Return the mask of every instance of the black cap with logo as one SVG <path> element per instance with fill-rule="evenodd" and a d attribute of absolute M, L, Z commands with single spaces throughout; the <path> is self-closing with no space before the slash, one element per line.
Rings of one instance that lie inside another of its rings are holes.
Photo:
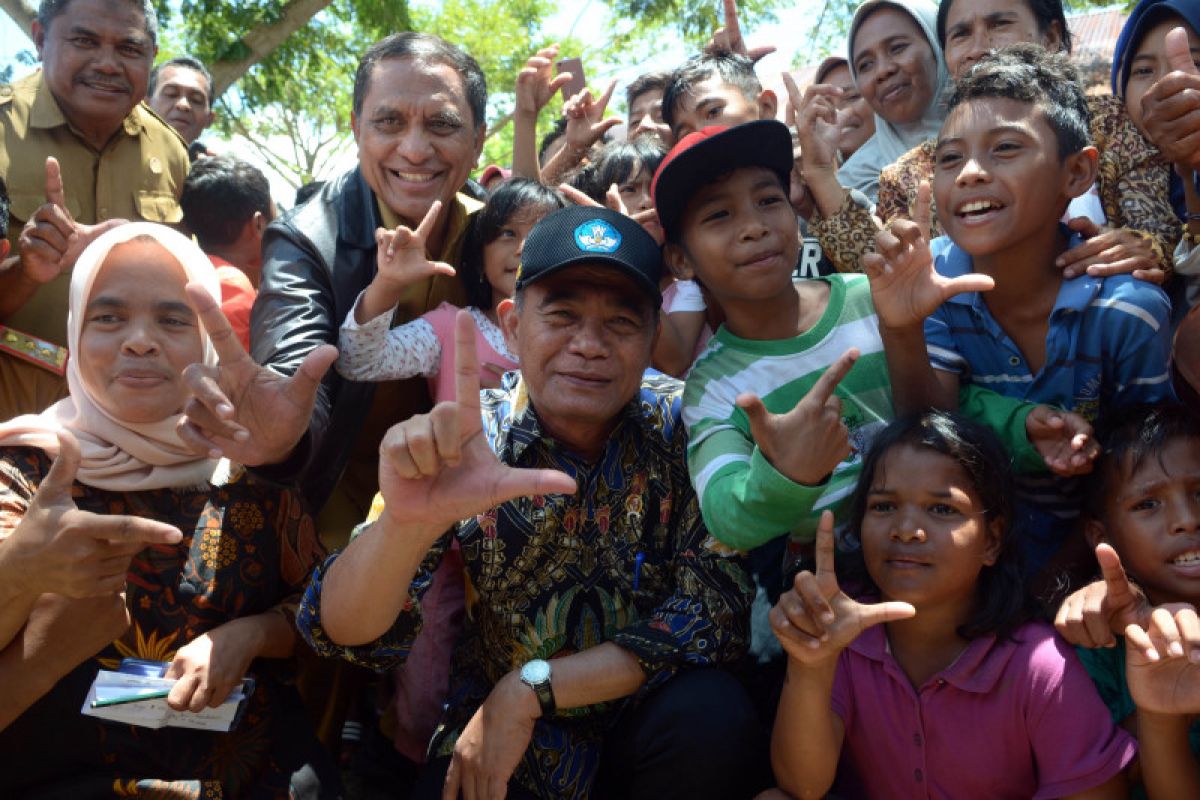
<path fill-rule="evenodd" d="M 558 271 L 578 264 L 609 265 L 630 278 L 653 298 L 661 304 L 660 280 L 662 265 L 660 248 L 651 236 L 637 223 L 625 215 L 601 207 L 571 206 L 551 213 L 538 222 L 530 232 L 525 242 L 515 284 L 517 290 Z"/>

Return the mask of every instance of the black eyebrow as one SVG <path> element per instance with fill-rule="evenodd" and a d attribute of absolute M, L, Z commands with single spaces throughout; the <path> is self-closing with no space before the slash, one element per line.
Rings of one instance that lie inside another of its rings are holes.
<path fill-rule="evenodd" d="M 371 119 L 376 120 L 388 117 L 401 116 L 404 114 L 403 110 L 384 101 L 382 103 L 371 110 Z"/>
<path fill-rule="evenodd" d="M 580 295 L 578 291 L 568 288 L 566 289 L 552 290 L 548 290 L 543 297 L 539 307 L 543 308 L 558 302 L 570 302 L 578 299 Z"/>
<path fill-rule="evenodd" d="M 85 36 L 98 39 L 101 38 L 99 33 L 91 29 L 78 24 L 73 24 L 68 30 L 67 35 L 71 37 L 78 36 Z"/>
<path fill-rule="evenodd" d="M 160 301 L 155 304 L 154 309 L 161 313 L 179 313 L 190 317 L 194 317 L 195 313 L 191 306 L 186 303 L 177 301 Z"/>
<path fill-rule="evenodd" d="M 430 116 L 431 119 L 462 124 L 466 123 L 464 117 L 455 110 L 451 108 L 439 110 Z"/>
<path fill-rule="evenodd" d="M 751 191 L 756 191 L 765 188 L 774 188 L 782 190 L 777 177 L 773 175 L 768 176 L 764 176 L 750 187 Z"/>
<path fill-rule="evenodd" d="M 581 300 L 585 294 L 584 287 L 597 288 L 586 283 L 581 286 L 552 290 L 548 290 L 538 307 L 543 308 L 558 302 L 573 302 Z M 611 292 L 618 307 L 637 316 L 643 316 L 643 307 L 626 293 L 620 292 Z"/>
<path fill-rule="evenodd" d="M 83 26 L 76 23 L 71 26 L 68 31 L 68 36 L 86 36 L 98 39 L 102 38 L 101 34 L 89 28 Z M 148 43 L 148 39 L 144 37 L 132 36 L 134 37 L 126 36 L 121 41 L 122 44 L 133 44 L 139 46 L 146 46 Z"/>
<path fill-rule="evenodd" d="M 695 103 L 692 110 L 698 112 L 707 107 L 720 102 L 726 99 L 720 95 L 709 95 L 703 97 Z"/>
<path fill-rule="evenodd" d="M 107 308 L 120 309 L 124 308 L 128 305 L 120 298 L 109 296 L 99 296 L 90 301 L 87 305 L 87 309 L 100 308 Z"/>
<path fill-rule="evenodd" d="M 155 311 L 159 313 L 176 313 L 195 318 L 195 312 L 187 303 L 176 301 L 161 301 L 154 304 Z M 102 295 L 91 300 L 87 305 L 88 311 L 100 308 L 121 310 L 128 307 L 127 303 L 119 297 Z"/>
<path fill-rule="evenodd" d="M 881 44 L 885 47 L 900 41 L 911 42 L 915 38 L 909 34 L 896 34 L 883 40 Z"/>

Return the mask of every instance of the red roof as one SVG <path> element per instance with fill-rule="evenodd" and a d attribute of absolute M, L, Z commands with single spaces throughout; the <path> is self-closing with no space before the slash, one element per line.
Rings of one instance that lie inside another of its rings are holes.
<path fill-rule="evenodd" d="M 1089 61 L 1096 58 L 1111 61 L 1115 50 L 1116 42 L 1128 15 L 1119 9 L 1110 9 L 1068 17 L 1068 26 L 1074 39 L 1073 50 L 1073 58 L 1078 61 Z"/>

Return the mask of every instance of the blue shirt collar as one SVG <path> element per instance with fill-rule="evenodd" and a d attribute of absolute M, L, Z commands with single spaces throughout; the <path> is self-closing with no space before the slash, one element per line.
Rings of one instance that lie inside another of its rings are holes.
<path fill-rule="evenodd" d="M 1082 311 L 1090 304 L 1102 287 L 1103 279 L 1084 274 L 1061 282 L 1052 314 L 1062 310 Z M 959 277 L 973 272 L 973 259 L 966 251 L 956 245 L 946 235 L 935 239 L 930 245 L 935 261 L 935 268 L 939 274 L 949 278 Z M 983 306 L 981 292 L 968 292 L 951 297 L 947 302 L 978 308 Z M 1068 237 L 1068 250 L 1085 241 L 1081 234 L 1062 226 Z"/>

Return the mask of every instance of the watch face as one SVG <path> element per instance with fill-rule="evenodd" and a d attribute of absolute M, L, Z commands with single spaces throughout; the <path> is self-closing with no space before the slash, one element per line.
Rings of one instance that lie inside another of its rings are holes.
<path fill-rule="evenodd" d="M 534 660 L 524 665 L 521 670 L 521 676 L 522 680 L 530 684 L 536 684 L 544 682 L 548 680 L 551 672 L 549 663 L 543 660 Z"/>

